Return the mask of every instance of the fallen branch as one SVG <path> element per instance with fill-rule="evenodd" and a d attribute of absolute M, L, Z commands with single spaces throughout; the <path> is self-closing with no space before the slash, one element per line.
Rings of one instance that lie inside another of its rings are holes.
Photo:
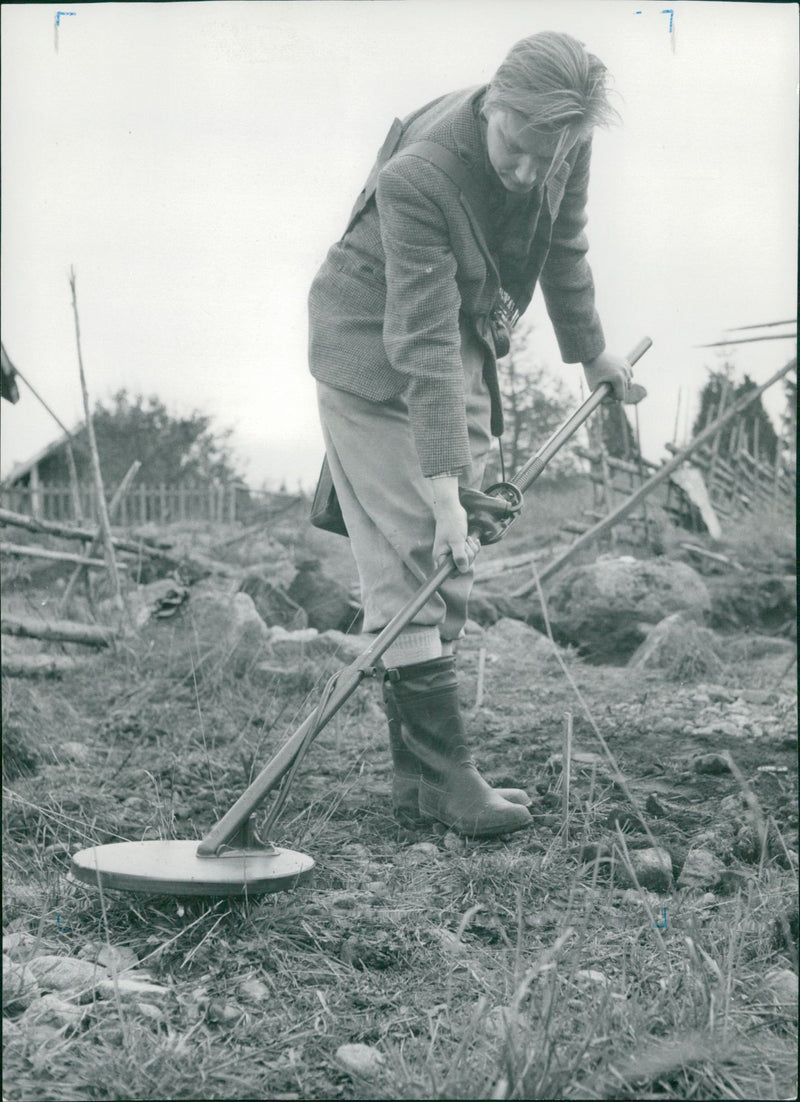
<path fill-rule="evenodd" d="M 700 546 L 687 542 L 681 542 L 680 547 L 689 552 L 733 568 L 739 571 L 744 571 L 744 567 L 737 562 L 722 554 L 718 553 L 712 552 Z"/>
<path fill-rule="evenodd" d="M 52 655 L 39 654 L 35 655 L 18 655 L 10 656 L 4 655 L 2 661 L 2 670 L 5 675 L 18 677 L 25 676 L 59 676 L 65 673 L 70 673 L 86 665 L 86 659 L 62 655 Z"/>
<path fill-rule="evenodd" d="M 106 569 L 106 564 L 104 560 L 92 559 L 69 552 L 64 552 L 42 548 L 11 544 L 0 542 L 0 553 L 15 556 L 36 558 L 60 562 L 75 563 L 90 569 Z M 122 570 L 127 569 L 127 564 L 119 564 L 118 569 Z"/>
<path fill-rule="evenodd" d="M 47 534 L 70 540 L 76 540 L 84 543 L 93 541 L 96 530 L 65 525 L 56 522 L 41 520 L 0 507 L 0 524 L 22 528 L 38 534 Z M 113 542 L 116 550 L 174 561 L 162 550 L 142 542 L 113 537 Z"/>
<path fill-rule="evenodd" d="M 4 616 L 0 625 L 1 634 L 30 638 L 77 643 L 92 646 L 109 646 L 117 636 L 113 628 L 98 625 L 92 625 L 69 621 L 30 619 Z"/>

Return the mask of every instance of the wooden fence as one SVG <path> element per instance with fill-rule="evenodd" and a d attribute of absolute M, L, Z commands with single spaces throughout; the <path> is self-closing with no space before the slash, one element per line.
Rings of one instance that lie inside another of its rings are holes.
<path fill-rule="evenodd" d="M 195 520 L 230 523 L 237 520 L 237 497 L 239 497 L 239 512 L 247 490 L 241 483 L 212 483 L 204 484 L 189 483 L 174 485 L 161 484 L 156 486 L 136 485 L 129 489 L 119 504 L 116 523 L 125 527 L 149 522 L 166 523 Z M 98 519 L 96 490 L 93 486 L 83 485 L 78 488 L 80 510 L 76 509 L 75 494 L 69 484 L 40 484 L 34 487 L 0 487 L 0 502 L 4 508 L 43 520 L 79 522 Z"/>

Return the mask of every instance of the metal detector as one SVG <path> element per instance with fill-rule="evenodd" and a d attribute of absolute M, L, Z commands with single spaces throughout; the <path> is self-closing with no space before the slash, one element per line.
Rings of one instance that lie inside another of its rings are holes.
<path fill-rule="evenodd" d="M 268 795 L 284 780 L 261 831 L 269 838 L 299 766 L 309 746 L 366 677 L 372 675 L 377 662 L 399 634 L 457 568 L 450 556 L 396 615 L 353 663 L 334 674 L 326 684 L 319 704 L 236 801 L 200 842 L 188 840 L 160 840 L 116 843 L 87 848 L 73 855 L 70 872 L 72 879 L 102 888 L 181 896 L 224 896 L 257 894 L 291 889 L 308 880 L 315 862 L 310 856 L 262 842 L 256 835 L 252 816 Z M 610 383 L 602 383 L 508 482 L 500 482 L 483 491 L 463 490 L 460 497 L 469 517 L 469 533 L 483 545 L 497 542 L 521 510 L 524 493 L 541 474 L 549 462 L 612 391 Z M 652 346 L 652 340 L 644 337 L 627 357 L 631 366 Z M 634 403 L 646 395 L 644 389 L 633 383 L 631 399 Z"/>

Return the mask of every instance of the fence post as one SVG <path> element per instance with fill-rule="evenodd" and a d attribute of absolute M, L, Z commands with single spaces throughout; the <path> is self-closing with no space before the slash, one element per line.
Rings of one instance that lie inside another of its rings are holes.
<path fill-rule="evenodd" d="M 41 509 L 40 482 L 38 465 L 31 467 L 29 483 L 31 494 L 31 515 L 37 519 L 41 519 Z"/>

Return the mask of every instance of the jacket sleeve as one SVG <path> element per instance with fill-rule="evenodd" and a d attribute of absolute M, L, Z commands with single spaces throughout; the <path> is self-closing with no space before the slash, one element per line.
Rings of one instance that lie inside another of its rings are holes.
<path fill-rule="evenodd" d="M 423 474 L 427 476 L 461 469 L 471 463 L 465 404 L 465 381 L 460 352 L 459 313 L 462 301 L 457 283 L 457 263 L 451 245 L 447 220 L 440 206 L 430 197 L 433 192 L 443 194 L 443 176 L 432 166 L 415 157 L 395 157 L 379 175 L 376 197 L 386 264 L 386 307 L 383 329 L 384 346 L 391 365 L 408 379 L 405 396 Z"/>
<path fill-rule="evenodd" d="M 567 180 L 562 200 L 553 227 L 550 247 L 540 280 L 547 310 L 554 328 L 563 360 L 567 363 L 586 362 L 604 351 L 605 341 L 601 323 L 595 307 L 594 282 L 586 255 L 589 246 L 585 230 L 587 219 L 586 211 L 591 153 L 591 141 L 586 141 L 579 146 L 575 162 Z"/>

